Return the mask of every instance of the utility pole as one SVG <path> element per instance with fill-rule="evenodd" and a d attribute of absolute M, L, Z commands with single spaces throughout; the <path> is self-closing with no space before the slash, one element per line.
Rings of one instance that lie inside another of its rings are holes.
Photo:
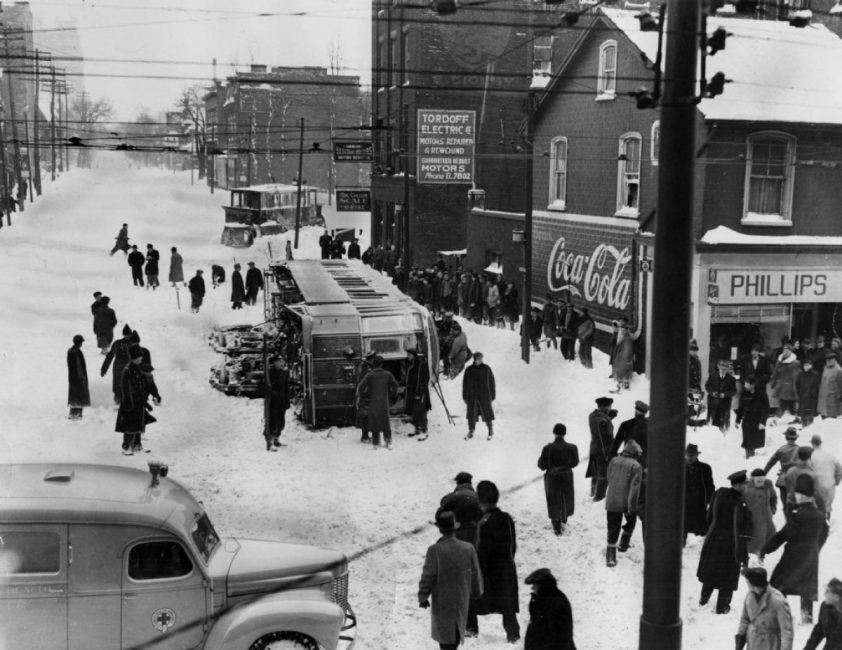
<path fill-rule="evenodd" d="M 55 147 L 56 137 L 55 112 L 55 98 L 56 70 L 54 65 L 51 65 L 50 70 L 51 82 L 51 97 L 50 101 L 51 121 L 50 127 L 51 137 L 50 149 L 51 151 L 51 180 L 55 181 L 56 157 L 56 151 Z"/>
<path fill-rule="evenodd" d="M 412 230 L 410 216 L 410 190 L 409 171 L 410 159 L 409 144 L 410 140 L 409 127 L 409 104 L 403 103 L 403 123 L 402 127 L 404 143 L 403 150 L 403 190 L 404 212 L 403 219 L 404 223 L 403 236 L 402 267 L 408 271 L 411 267 L 412 252 L 411 245 L 410 234 Z"/>
<path fill-rule="evenodd" d="M 17 124 L 17 117 L 15 107 L 15 97 L 11 64 L 10 65 L 9 38 L 12 30 L 5 28 L 2 32 L 4 44 L 4 55 L 6 66 L 6 74 L 8 82 L 9 102 L 9 107 L 11 115 L 12 139 L 13 143 L 14 169 L 17 182 L 17 195 L 21 198 L 21 191 L 23 184 L 20 161 L 20 142 L 18 137 Z M 20 201 L 20 210 L 23 211 L 25 203 L 25 190 Z"/>
<path fill-rule="evenodd" d="M 35 190 L 39 197 L 42 192 L 40 170 L 40 144 L 39 121 L 39 98 L 40 76 L 40 52 L 36 48 L 34 52 L 35 64 L 35 76 L 34 95 L 33 118 L 33 165 L 30 173 Z"/>
<path fill-rule="evenodd" d="M 3 183 L 3 188 L 4 192 L 2 204 L 2 209 L 5 210 L 7 218 L 7 225 L 11 227 L 11 198 L 9 190 L 8 177 L 5 153 L 6 149 L 4 141 L 5 139 L 5 126 L 0 119 L 0 167 L 2 167 Z M 0 223 L 3 221 L 0 217 Z"/>
<path fill-rule="evenodd" d="M 31 155 L 31 146 L 29 146 L 29 139 L 28 116 L 25 110 L 23 115 L 24 119 L 25 140 L 27 143 L 27 153 L 26 164 L 27 179 L 26 179 L 29 190 L 30 203 L 34 202 L 33 189 Z"/>
<path fill-rule="evenodd" d="M 667 0 L 666 58 L 660 119 L 660 152 L 652 317 L 652 341 L 659 341 L 660 353 L 652 356 L 650 397 L 651 415 L 648 427 L 648 445 L 647 474 L 643 606 L 639 632 L 639 649 L 644 650 L 681 650 L 682 622 L 680 617 L 685 475 L 684 451 L 687 415 L 688 347 L 693 244 L 692 231 L 696 138 L 696 72 L 702 3 L 698 0 Z"/>
<path fill-rule="evenodd" d="M 522 270 L 523 280 L 521 340 L 521 358 L 527 365 L 530 361 L 530 343 L 526 319 L 530 318 L 532 282 L 532 216 L 533 202 L 532 198 L 533 172 L 533 130 L 535 94 L 531 90 L 527 96 L 527 115 L 524 134 L 525 162 L 525 197 L 523 243 L 523 263 Z"/>
<path fill-rule="evenodd" d="M 300 225 L 301 203 L 302 177 L 303 173 L 303 158 L 304 136 L 304 120 L 303 116 L 300 120 L 299 158 L 298 165 L 297 188 L 296 215 L 295 225 L 294 248 L 298 250 Z"/>
<path fill-rule="evenodd" d="M 212 150 L 207 164 L 209 164 L 208 176 L 210 181 L 210 193 L 214 194 L 214 185 L 216 181 L 215 168 L 215 152 L 217 148 L 215 137 L 215 118 L 214 122 L 210 125 L 211 131 Z M 207 149 L 207 143 L 206 145 L 206 151 Z"/>

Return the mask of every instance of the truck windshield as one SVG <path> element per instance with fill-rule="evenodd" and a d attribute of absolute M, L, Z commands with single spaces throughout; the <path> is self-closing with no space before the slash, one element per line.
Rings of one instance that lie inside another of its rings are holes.
<path fill-rule="evenodd" d="M 196 518 L 191 533 L 193 539 L 201 555 L 204 562 L 207 563 L 211 554 L 219 542 L 219 538 L 206 513 L 197 513 Z"/>

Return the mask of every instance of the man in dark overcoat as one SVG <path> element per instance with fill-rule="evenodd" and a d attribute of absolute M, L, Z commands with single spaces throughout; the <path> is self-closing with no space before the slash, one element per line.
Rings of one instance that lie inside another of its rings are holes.
<path fill-rule="evenodd" d="M 266 377 L 267 387 L 266 396 L 268 400 L 267 411 L 268 420 L 267 424 L 269 440 L 274 451 L 281 446 L 280 437 L 285 427 L 285 416 L 290 404 L 290 391 L 289 376 L 284 358 L 279 355 L 273 355 L 269 360 L 269 366 Z"/>
<path fill-rule="evenodd" d="M 817 650 L 821 641 L 825 640 L 824 650 L 842 650 L 842 581 L 836 578 L 831 578 L 826 588 L 824 601 L 821 605 L 818 619 L 803 650 Z"/>
<path fill-rule="evenodd" d="M 373 366 L 373 360 L 376 353 L 373 351 L 368 351 L 363 358 L 356 366 L 356 386 L 354 406 L 355 410 L 355 420 L 356 424 L 361 430 L 361 442 L 367 443 L 371 440 L 368 419 L 369 400 L 368 395 L 364 396 L 360 394 L 360 388 L 363 378 L 369 373 Z"/>
<path fill-rule="evenodd" d="M 708 419 L 710 424 L 719 428 L 724 434 L 730 427 L 730 411 L 732 398 L 736 391 L 736 383 L 732 374 L 727 371 L 728 362 L 724 360 L 719 360 L 716 371 L 710 374 L 706 383 L 705 388 L 708 394 Z"/>
<path fill-rule="evenodd" d="M 473 357 L 474 363 L 464 370 L 462 393 L 463 400 L 466 404 L 467 410 L 466 416 L 468 421 L 469 431 L 465 439 L 473 438 L 477 420 L 481 417 L 487 426 L 489 441 L 493 436 L 493 425 L 494 415 L 492 403 L 496 398 L 496 388 L 494 375 L 490 367 L 483 363 L 483 353 L 474 351 Z"/>
<path fill-rule="evenodd" d="M 99 300 L 99 306 L 93 313 L 93 331 L 97 340 L 97 345 L 100 349 L 102 354 L 106 355 L 113 341 L 114 333 L 114 329 L 117 324 L 117 319 L 115 311 L 110 306 L 110 298 L 106 296 L 102 296 Z"/>
<path fill-rule="evenodd" d="M 202 269 L 198 269 L 195 276 L 188 282 L 188 287 L 191 297 L 191 311 L 194 313 L 198 313 L 203 301 L 206 290 Z"/>
<path fill-rule="evenodd" d="M 769 412 L 769 404 L 765 389 L 758 391 L 755 377 L 749 377 L 744 380 L 743 390 L 740 396 L 740 403 L 736 413 L 735 425 L 741 426 L 742 434 L 742 446 L 745 450 L 746 458 L 754 456 L 755 450 L 765 447 L 765 437 L 766 423 Z"/>
<path fill-rule="evenodd" d="M 128 353 L 130 360 L 121 373 L 120 386 L 121 394 L 115 427 L 115 431 L 123 434 L 122 450 L 124 454 L 129 455 L 142 450 L 141 435 L 145 430 L 146 424 L 154 421 L 147 409 L 147 399 L 151 392 L 151 386 L 140 367 L 143 361 L 143 355 L 140 347 L 132 345 Z"/>
<path fill-rule="evenodd" d="M 320 236 L 318 241 L 321 251 L 321 259 L 330 259 L 332 248 L 333 240 L 327 229 L 326 229 L 322 235 Z"/>
<path fill-rule="evenodd" d="M 418 436 L 419 442 L 428 439 L 428 413 L 431 409 L 431 402 L 429 389 L 430 381 L 430 371 L 425 357 L 419 353 L 415 347 L 407 350 L 409 364 L 407 368 L 405 396 L 406 400 L 406 413 L 410 415 L 414 430 L 408 437 Z"/>
<path fill-rule="evenodd" d="M 816 413 L 821 376 L 814 368 L 811 358 L 806 358 L 803 364 L 803 372 L 796 377 L 796 390 L 798 394 L 798 420 L 804 428 L 813 423 Z"/>
<path fill-rule="evenodd" d="M 785 543 L 783 555 L 774 570 L 769 583 L 785 595 L 797 595 L 801 597 L 802 624 L 812 624 L 813 603 L 817 600 L 819 567 L 819 553 L 827 538 L 829 530 L 825 516 L 817 507 L 814 499 L 815 489 L 813 477 L 803 473 L 796 481 L 795 488 L 796 507 L 784 527 L 769 540 L 758 555 L 761 559 L 767 554 L 773 552 Z"/>
<path fill-rule="evenodd" d="M 558 536 L 562 534 L 568 519 L 574 512 L 575 501 L 573 475 L 572 470 L 579 464 L 579 457 L 577 445 L 565 441 L 566 427 L 563 423 L 556 423 L 553 429 L 554 441 L 544 446 L 538 460 L 538 466 L 544 473 L 544 484 L 548 515 L 551 521 L 554 533 Z"/>
<path fill-rule="evenodd" d="M 738 362 L 737 367 L 741 381 L 745 382 L 748 379 L 753 379 L 755 390 L 759 393 L 766 394 L 766 388 L 772 377 L 772 372 L 771 365 L 767 357 L 761 353 L 761 347 L 759 343 L 754 343 L 749 354 L 742 357 Z"/>
<path fill-rule="evenodd" d="M 233 272 L 231 278 L 231 295 L 230 299 L 232 303 L 232 310 L 241 309 L 246 299 L 246 294 L 244 282 L 241 272 L 241 266 L 239 263 L 235 263 Z"/>
<path fill-rule="evenodd" d="M 711 466 L 698 460 L 699 450 L 697 445 L 692 443 L 687 445 L 685 453 L 685 497 L 684 538 L 685 544 L 688 533 L 701 536 L 706 534 L 708 528 L 707 521 L 707 508 L 714 493 L 714 485 Z"/>
<path fill-rule="evenodd" d="M 560 347 L 563 357 L 568 360 L 575 360 L 575 348 L 579 318 L 572 302 L 568 302 L 565 306 L 564 310 L 559 314 L 558 326 L 561 338 L 561 342 Z"/>
<path fill-rule="evenodd" d="M 106 356 L 101 367 L 101 377 L 104 377 L 113 361 L 112 387 L 115 403 L 119 405 L 121 397 L 121 392 L 120 383 L 123 370 L 129 362 L 129 349 L 132 345 L 130 339 L 133 330 L 126 324 L 122 331 L 122 338 L 114 342 Z"/>
<path fill-rule="evenodd" d="M 633 440 L 637 442 L 640 446 L 642 451 L 639 460 L 642 467 L 646 467 L 646 459 L 648 447 L 648 421 L 647 417 L 649 406 L 644 401 L 636 400 L 634 408 L 634 417 L 621 423 L 611 448 L 611 458 L 616 457 L 620 450 L 628 441 Z"/>
<path fill-rule="evenodd" d="M 517 573 L 514 558 L 517 549 L 515 527 L 511 516 L 498 508 L 499 490 L 492 481 L 480 481 L 477 486 L 477 490 L 480 506 L 484 513 L 478 524 L 477 531 L 477 553 L 482 574 L 484 588 L 482 596 L 475 601 L 475 610 L 478 615 L 497 613 L 502 614 L 502 623 L 509 643 L 516 643 L 520 638 L 520 629 L 517 617 L 519 610 Z"/>
<path fill-rule="evenodd" d="M 128 255 L 127 262 L 131 268 L 133 281 L 134 286 L 144 287 L 143 272 L 143 268 L 146 261 L 145 255 L 138 250 L 137 245 L 133 245 L 132 250 Z"/>
<path fill-rule="evenodd" d="M 361 252 L 358 238 L 357 240 L 355 237 L 348 247 L 348 259 L 361 259 Z"/>
<path fill-rule="evenodd" d="M 263 286 L 264 279 L 261 271 L 256 267 L 254 262 L 249 262 L 245 280 L 246 296 L 246 303 L 250 305 L 255 305 L 256 301 L 259 292 Z"/>
<path fill-rule="evenodd" d="M 702 369 L 701 362 L 698 356 L 699 347 L 696 339 L 691 339 L 689 346 L 688 371 L 688 390 L 701 392 L 702 386 Z"/>
<path fill-rule="evenodd" d="M 117 237 L 115 237 L 115 244 L 110 253 L 111 256 L 118 250 L 122 250 L 124 254 L 128 252 L 129 246 L 128 226 L 124 223 L 118 233 Z"/>
<path fill-rule="evenodd" d="M 591 479 L 591 496 L 595 502 L 604 499 L 607 486 L 607 468 L 611 455 L 611 450 L 614 442 L 613 423 L 610 414 L 613 399 L 609 397 L 601 397 L 596 400 L 597 407 L 589 416 L 589 426 L 591 438 L 589 450 L 589 459 L 585 477 Z"/>
<path fill-rule="evenodd" d="M 741 568 L 746 565 L 748 560 L 747 543 L 751 535 L 751 520 L 743 495 L 747 479 L 747 471 L 741 470 L 729 475 L 730 487 L 719 488 L 714 494 L 708 513 L 708 530 L 702 548 L 697 571 L 697 577 L 702 584 L 701 594 L 699 604 L 703 606 L 707 604 L 714 589 L 718 589 L 716 614 L 727 614 L 730 610 L 731 597 L 738 586 Z"/>
<path fill-rule="evenodd" d="M 69 384 L 68 395 L 68 405 L 70 409 L 68 417 L 72 420 L 82 420 L 83 407 L 90 406 L 90 398 L 85 358 L 81 349 L 84 338 L 78 334 L 73 337 L 73 344 L 67 352 L 68 380 Z"/>
<path fill-rule="evenodd" d="M 466 635 L 466 627 L 469 603 L 481 595 L 483 590 L 482 577 L 476 550 L 472 545 L 456 538 L 454 534 L 458 526 L 453 513 L 439 510 L 436 514 L 435 523 L 442 535 L 436 543 L 428 547 L 419 585 L 418 600 L 420 608 L 429 608 L 432 597 L 431 624 L 431 636 L 439 645 L 440 650 L 456 650 Z"/>
<path fill-rule="evenodd" d="M 541 568 L 534 571 L 525 579 L 525 583 L 532 586 L 529 607 L 530 618 L 525 635 L 524 650 L 576 650 L 573 635 L 573 624 L 572 609 L 566 595 L 558 589 L 556 579 L 548 568 Z"/>
<path fill-rule="evenodd" d="M 374 355 L 372 363 L 373 367 L 363 378 L 358 387 L 358 393 L 361 399 L 368 399 L 368 425 L 373 437 L 373 446 L 375 450 L 380 448 L 380 437 L 382 432 L 386 449 L 392 449 L 392 440 L 389 413 L 390 400 L 396 396 L 399 386 L 393 375 L 382 367 L 384 359 L 379 355 Z"/>

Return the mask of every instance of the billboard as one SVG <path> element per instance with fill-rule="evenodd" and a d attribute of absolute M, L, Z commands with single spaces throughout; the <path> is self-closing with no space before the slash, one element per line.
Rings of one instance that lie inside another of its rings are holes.
<path fill-rule="evenodd" d="M 336 189 L 336 208 L 337 212 L 367 212 L 371 210 L 370 193 L 370 189 Z"/>
<path fill-rule="evenodd" d="M 417 115 L 417 141 L 418 163 L 417 182 L 432 184 L 464 184 L 473 182 L 473 175 L 475 144 L 475 125 L 476 113 L 472 110 L 453 110 L 419 109 Z"/>
<path fill-rule="evenodd" d="M 372 162 L 372 144 L 370 140 L 333 140 L 333 157 L 335 162 Z"/>

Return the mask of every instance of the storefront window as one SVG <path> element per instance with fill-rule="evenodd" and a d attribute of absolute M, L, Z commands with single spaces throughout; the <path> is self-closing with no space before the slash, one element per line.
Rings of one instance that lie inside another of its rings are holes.
<path fill-rule="evenodd" d="M 618 170 L 618 186 L 617 211 L 622 216 L 637 216 L 639 209 L 639 189 L 640 179 L 641 145 L 642 139 L 639 133 L 627 133 L 620 138 Z"/>
<path fill-rule="evenodd" d="M 745 198 L 743 223 L 762 225 L 791 225 L 791 208 L 794 165 L 795 139 L 787 134 L 767 132 L 750 135 L 748 141 Z"/>

